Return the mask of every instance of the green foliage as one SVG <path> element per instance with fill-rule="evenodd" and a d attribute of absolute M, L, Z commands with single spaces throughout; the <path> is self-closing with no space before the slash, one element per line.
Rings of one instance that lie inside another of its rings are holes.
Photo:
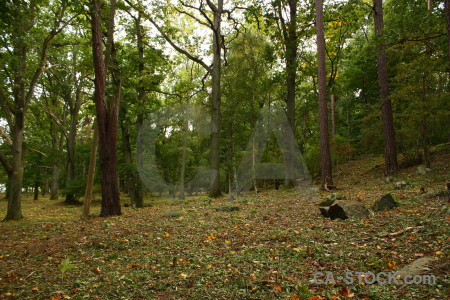
<path fill-rule="evenodd" d="M 67 271 L 69 271 L 75 268 L 75 265 L 71 263 L 71 261 L 70 257 L 66 257 L 68 258 L 63 259 L 59 265 L 58 266 L 63 276 Z"/>

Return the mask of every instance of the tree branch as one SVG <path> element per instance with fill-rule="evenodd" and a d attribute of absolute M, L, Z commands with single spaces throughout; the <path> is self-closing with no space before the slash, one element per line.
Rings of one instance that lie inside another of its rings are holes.
<path fill-rule="evenodd" d="M 176 45 L 171 39 L 171 38 L 167 36 L 156 22 L 151 17 L 146 14 L 147 19 L 151 22 L 160 33 L 167 42 L 178 52 L 184 55 L 191 60 L 199 64 L 206 70 L 209 72 L 213 71 L 211 69 L 205 62 L 198 58 L 194 56 L 185 50 Z"/>

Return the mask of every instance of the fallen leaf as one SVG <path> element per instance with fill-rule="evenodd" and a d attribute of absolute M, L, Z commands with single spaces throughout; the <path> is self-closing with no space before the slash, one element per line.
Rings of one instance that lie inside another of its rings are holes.
<path fill-rule="evenodd" d="M 351 289 L 347 287 L 345 287 L 340 291 L 340 295 L 347 298 L 353 298 L 355 296 L 354 293 L 351 293 Z"/>
<path fill-rule="evenodd" d="M 280 291 L 282 291 L 282 286 L 280 285 L 275 284 L 273 285 L 275 289 L 275 290 Z"/>

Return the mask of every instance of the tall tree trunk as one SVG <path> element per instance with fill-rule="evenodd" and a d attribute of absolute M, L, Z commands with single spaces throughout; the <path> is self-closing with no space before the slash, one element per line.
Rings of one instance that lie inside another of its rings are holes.
<path fill-rule="evenodd" d="M 136 206 L 136 185 L 135 180 L 136 172 L 132 168 L 133 161 L 132 160 L 132 155 L 130 139 L 130 135 L 127 127 L 125 123 L 127 108 L 125 103 L 121 103 L 121 117 L 120 123 L 122 134 L 122 146 L 123 158 L 126 165 L 125 183 L 127 188 L 127 192 L 130 197 L 131 205 L 134 209 Z"/>
<path fill-rule="evenodd" d="M 213 21 L 213 30 L 214 34 L 213 39 L 213 58 L 212 75 L 211 116 L 211 138 L 210 161 L 212 171 L 211 172 L 211 183 L 209 196 L 213 198 L 219 197 L 221 194 L 220 179 L 220 145 L 219 141 L 220 131 L 220 116 L 221 94 L 221 50 L 222 46 L 221 27 L 221 16 L 223 12 L 223 0 L 218 0 L 218 6 L 213 10 L 214 14 Z"/>
<path fill-rule="evenodd" d="M 395 133 L 391 101 L 389 97 L 388 73 L 387 68 L 387 56 L 384 44 L 381 39 L 383 35 L 383 30 L 384 24 L 383 19 L 382 0 L 373 0 L 374 8 L 374 15 L 375 31 L 377 38 L 377 72 L 380 91 L 381 108 L 383 124 L 383 128 L 385 144 L 385 175 L 390 176 L 395 174 L 397 170 L 397 156 L 395 144 Z"/>
<path fill-rule="evenodd" d="M 144 73 L 144 69 L 145 65 L 144 58 L 143 28 L 141 24 L 141 20 L 142 16 L 140 11 L 135 23 L 136 27 L 137 44 L 139 61 L 138 64 L 138 68 L 140 77 L 138 89 L 138 103 L 143 105 L 145 98 L 146 93 L 143 79 L 145 74 Z M 137 170 L 136 170 L 134 174 L 135 181 L 134 192 L 135 198 L 134 200 L 137 208 L 144 208 L 144 200 L 143 198 L 144 194 L 143 185 L 141 179 Z M 138 113 L 136 125 L 136 132 L 139 132 L 140 127 L 142 126 L 144 117 L 142 113 Z"/>
<path fill-rule="evenodd" d="M 335 115 L 335 94 L 331 94 L 330 98 L 331 100 L 331 128 L 331 135 L 333 138 L 336 134 L 336 130 Z"/>
<path fill-rule="evenodd" d="M 292 130 L 295 137 L 295 103 L 296 91 L 297 51 L 298 47 L 297 30 L 297 0 L 290 0 L 288 1 L 290 17 L 289 22 L 287 25 L 287 33 L 285 37 L 286 52 L 285 54 L 287 78 L 286 79 L 287 91 L 286 106 L 286 114 L 288 122 L 291 127 L 286 130 Z M 288 187 L 293 187 L 295 183 L 294 180 L 294 166 L 295 140 L 288 139 L 286 140 L 288 149 L 286 157 L 286 176 L 285 185 Z"/>
<path fill-rule="evenodd" d="M 114 26 L 113 20 L 114 16 L 114 12 L 111 8 L 110 17 L 110 21 L 108 25 L 108 37 L 105 60 L 102 49 L 101 17 L 101 5 L 100 1 L 93 1 L 91 8 L 92 43 L 95 76 L 94 83 L 95 87 L 94 98 L 96 108 L 97 122 L 99 134 L 99 150 L 102 199 L 102 204 L 100 216 L 120 215 L 121 213 L 116 162 L 117 151 L 118 106 L 120 98 L 121 86 L 118 86 L 117 94 L 109 100 L 109 104 L 105 100 L 106 70 L 105 66 L 109 60 L 110 48 L 108 50 L 108 45 L 112 44 L 112 33 Z M 115 7 L 115 1 L 111 1 L 111 7 Z"/>
<path fill-rule="evenodd" d="M 315 0 L 316 16 L 317 51 L 318 59 L 318 84 L 319 106 L 319 116 L 320 138 L 320 148 L 321 170 L 322 180 L 321 184 L 323 189 L 327 189 L 333 187 L 332 171 L 328 127 L 328 116 L 327 97 L 326 74 L 325 49 L 324 27 L 323 6 L 322 0 Z"/>
<path fill-rule="evenodd" d="M 449 68 L 450 70 L 450 0 L 445 0 L 444 3 L 444 11 L 446 22 L 447 44 L 448 58 Z"/>
<path fill-rule="evenodd" d="M 432 0 L 428 0 L 428 10 L 432 10 Z"/>
<path fill-rule="evenodd" d="M 52 174 L 50 188 L 50 200 L 58 200 L 59 196 L 59 178 L 60 170 L 59 165 L 58 163 L 54 163 L 52 169 Z"/>
<path fill-rule="evenodd" d="M 82 103 L 81 86 L 77 86 L 76 88 L 75 103 L 71 98 L 68 102 L 70 103 L 70 125 L 68 137 L 67 142 L 67 171 L 66 186 L 70 186 L 74 181 L 76 176 L 75 169 L 75 147 L 77 131 L 78 123 L 78 116 Z M 73 193 L 67 193 L 65 199 L 65 204 L 78 204 L 78 200 Z M 72 98 L 72 96 L 73 95 L 68 94 L 67 97 Z"/>
<path fill-rule="evenodd" d="M 22 180 L 23 178 L 23 142 L 24 116 L 23 111 L 17 110 L 15 117 L 15 125 L 12 131 L 12 143 L 11 147 L 12 153 L 12 158 L 11 171 L 8 175 L 8 203 L 7 214 L 4 220 L 18 220 L 23 218 L 21 207 Z"/>
<path fill-rule="evenodd" d="M 41 181 L 41 171 L 39 166 L 36 167 L 38 168 L 35 180 L 34 191 L 34 200 L 38 200 L 39 196 L 39 188 L 41 184 L 40 179 Z M 38 163 L 40 163 L 40 160 L 38 160 Z"/>
<path fill-rule="evenodd" d="M 86 185 L 83 208 L 82 218 L 88 218 L 90 214 L 90 208 L 93 196 L 93 190 L 95 171 L 97 153 L 98 139 L 98 127 L 96 123 L 94 126 L 94 131 L 90 157 L 88 176 L 88 179 Z"/>
<path fill-rule="evenodd" d="M 180 181 L 180 185 L 179 198 L 181 199 L 185 199 L 185 176 L 186 160 L 187 144 L 189 128 L 189 119 L 188 121 L 189 113 L 189 109 L 188 104 L 185 108 L 184 118 L 183 125 L 183 144 L 181 162 Z"/>
<path fill-rule="evenodd" d="M 14 122 L 11 129 L 12 140 L 11 147 L 12 160 L 8 174 L 8 203 L 7 214 L 4 220 L 18 220 L 23 218 L 21 207 L 21 198 L 23 174 L 23 159 L 24 155 L 23 151 L 24 131 L 24 123 L 26 103 L 25 88 L 23 74 L 25 74 L 26 66 L 26 49 L 24 45 L 16 45 L 14 52 L 18 60 L 18 69 L 14 81 L 14 88 L 13 90 L 15 106 L 14 113 Z"/>

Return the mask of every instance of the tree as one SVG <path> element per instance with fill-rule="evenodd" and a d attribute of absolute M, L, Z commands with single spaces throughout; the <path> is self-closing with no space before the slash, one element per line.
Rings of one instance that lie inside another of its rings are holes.
<path fill-rule="evenodd" d="M 209 196 L 215 198 L 221 196 L 220 175 L 220 128 L 221 82 L 222 56 L 222 51 L 225 47 L 225 41 L 221 31 L 222 15 L 227 14 L 229 19 L 233 10 L 228 10 L 224 9 L 223 0 L 218 0 L 216 5 L 211 0 L 206 0 L 206 7 L 202 0 L 198 6 L 199 7 L 180 1 L 181 5 L 186 9 L 190 9 L 194 12 L 200 14 L 200 17 L 195 16 L 193 12 L 176 8 L 178 12 L 188 16 L 203 26 L 207 27 L 212 32 L 212 65 L 208 66 L 205 61 L 193 55 L 186 50 L 178 46 L 164 31 L 155 21 L 154 18 L 146 14 L 147 19 L 151 22 L 164 38 L 175 50 L 203 67 L 211 77 L 211 95 L 210 99 L 211 107 L 211 132 L 210 161 L 211 173 L 210 177 L 211 183 Z M 211 20 L 209 14 L 213 15 Z"/>
<path fill-rule="evenodd" d="M 382 113 L 383 126 L 385 149 L 385 175 L 390 176 L 395 174 L 397 170 L 397 158 L 395 138 L 395 131 L 393 117 L 391 100 L 389 98 L 388 72 L 387 67 L 387 56 L 385 46 L 383 42 L 383 30 L 384 26 L 383 15 L 382 0 L 373 0 L 374 8 L 374 14 L 375 32 L 377 40 L 377 66 L 378 82 L 380 90 L 381 109 Z"/>
<path fill-rule="evenodd" d="M 327 189 L 333 187 L 331 160 L 328 126 L 327 88 L 326 81 L 325 45 L 324 30 L 323 5 L 322 0 L 315 0 L 316 16 L 317 51 L 318 67 L 319 116 L 320 132 L 320 158 L 321 164 L 322 188 Z"/>
<path fill-rule="evenodd" d="M 96 108 L 97 123 L 99 135 L 99 147 L 100 169 L 102 196 L 102 204 L 100 216 L 105 217 L 113 215 L 121 215 L 121 211 L 116 163 L 117 153 L 117 138 L 119 102 L 121 94 L 121 83 L 117 86 L 115 95 L 109 97 L 109 103 L 105 100 L 106 80 L 106 76 L 113 49 L 113 34 L 114 28 L 115 0 L 111 0 L 107 31 L 106 52 L 104 56 L 102 47 L 103 41 L 101 27 L 101 1 L 92 1 L 90 9 L 91 19 L 92 41 L 93 58 L 95 74 L 94 85 L 95 85 L 94 100 Z"/>
<path fill-rule="evenodd" d="M 445 0 L 444 3 L 444 11 L 446 22 L 447 43 L 448 57 L 448 61 L 450 65 L 450 0 Z M 450 66 L 449 67 L 450 69 Z"/>
<path fill-rule="evenodd" d="M 3 38 L 1 47 L 5 50 L 5 55 L 1 57 L 5 67 L 2 76 L 2 80 L 5 84 L 0 90 L 0 103 L 3 110 L 8 124 L 11 137 L 11 145 L 8 158 L 5 154 L 0 153 L 0 160 L 8 175 L 8 206 L 5 220 L 15 220 L 23 218 L 21 207 L 21 196 L 23 175 L 24 127 L 25 117 L 28 106 L 34 95 L 35 88 L 41 75 L 46 69 L 47 52 L 53 38 L 69 24 L 72 18 L 65 19 L 68 3 L 65 1 L 55 2 L 53 6 L 41 6 L 34 1 L 16 4 L 9 3 L 5 5 L 7 20 L 1 24 L 1 29 Z M 38 28 L 37 32 L 32 30 L 37 24 L 37 20 L 45 20 L 39 25 L 49 27 Z M 37 40 L 40 47 L 34 47 Z"/>

